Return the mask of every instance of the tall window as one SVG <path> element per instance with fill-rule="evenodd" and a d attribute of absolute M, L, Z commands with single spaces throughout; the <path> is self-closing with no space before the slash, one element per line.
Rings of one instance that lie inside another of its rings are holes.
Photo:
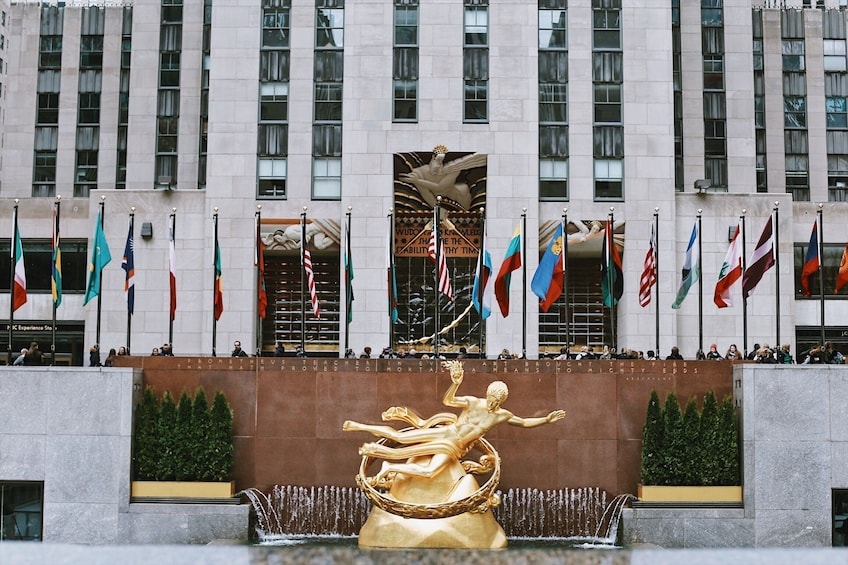
<path fill-rule="evenodd" d="M 202 50 L 201 87 L 201 99 L 199 117 L 198 177 L 198 189 L 205 189 L 207 180 L 208 123 L 209 119 L 209 81 L 211 61 L 211 34 L 212 0 L 204 0 Z"/>
<path fill-rule="evenodd" d="M 539 2 L 538 21 L 538 49 L 539 83 L 538 87 L 539 107 L 539 198 L 545 200 L 565 200 L 569 199 L 568 182 L 568 29 L 567 8 L 564 3 L 556 0 L 544 0 Z"/>
<path fill-rule="evenodd" d="M 762 11 L 756 10 L 752 14 L 753 34 L 753 54 L 754 88 L 755 148 L 756 186 L 757 192 L 768 192 L 767 173 L 767 144 L 765 110 L 765 87 L 763 37 Z"/>
<path fill-rule="evenodd" d="M 126 189 L 127 147 L 127 138 L 128 126 L 130 71 L 132 44 L 132 23 L 133 9 L 130 5 L 122 8 L 122 35 L 120 69 L 119 97 L 118 106 L 118 130 L 115 189 Z"/>
<path fill-rule="evenodd" d="M 488 36 L 489 25 L 488 18 L 488 0 L 465 0 L 464 15 L 464 48 L 463 52 L 464 62 L 463 68 L 464 88 L 464 97 L 463 118 L 465 122 L 488 122 L 489 75 L 488 68 L 489 63 Z"/>
<path fill-rule="evenodd" d="M 39 45 L 39 58 L 36 109 L 36 118 L 33 162 L 32 197 L 51 197 L 55 195 L 56 187 L 56 166 L 58 139 L 58 117 L 61 80 L 61 61 L 64 7 L 43 5 L 41 9 Z"/>
<path fill-rule="evenodd" d="M 418 0 L 395 0 L 394 17 L 393 82 L 393 121 L 398 122 L 416 122 L 418 118 L 418 110 L 419 54 L 418 49 L 419 11 Z"/>
<path fill-rule="evenodd" d="M 171 188 L 176 186 L 178 175 L 178 140 L 180 109 L 180 76 L 181 68 L 183 0 L 162 0 L 161 8 L 159 85 L 157 109 L 157 134 L 155 164 L 155 188 Z"/>
<path fill-rule="evenodd" d="M 90 6 L 82 9 L 78 89 L 78 104 L 75 175 L 74 184 L 74 197 L 84 197 L 97 187 L 98 171 L 101 93 L 105 12 L 102 7 Z"/>
<path fill-rule="evenodd" d="M 674 182 L 676 191 L 684 190 L 683 125 L 683 113 L 681 67 L 681 60 L 682 56 L 680 26 L 680 0 L 671 0 L 672 57 L 673 87 L 674 147 Z"/>
<path fill-rule="evenodd" d="M 809 170 L 809 151 L 807 121 L 807 96 L 804 29 L 804 11 L 782 10 L 781 16 L 783 89 L 785 172 L 786 193 L 791 193 L 794 201 L 810 201 Z"/>
<path fill-rule="evenodd" d="M 728 189 L 727 150 L 727 133 L 726 97 L 724 71 L 725 55 L 723 17 L 723 0 L 701 0 L 701 25 L 703 94 L 704 143 L 704 174 L 712 189 Z"/>
<path fill-rule="evenodd" d="M 282 199 L 287 197 L 288 116 L 290 47 L 290 0 L 263 0 L 262 47 L 260 52 L 259 115 L 259 136 L 257 152 L 258 164 L 258 181 L 257 194 L 259 198 Z"/>
<path fill-rule="evenodd" d="M 592 0 L 593 30 L 593 119 L 594 193 L 595 200 L 623 200 L 623 165 L 624 153 L 622 112 L 623 56 L 621 46 L 621 0 Z"/>
<path fill-rule="evenodd" d="M 343 102 L 344 50 L 344 0 L 316 0 L 316 38 L 314 68 L 313 127 L 313 175 L 312 198 L 324 200 L 339 200 L 341 196 L 342 114 Z"/>
<path fill-rule="evenodd" d="M 848 201 L 848 106 L 846 102 L 848 94 L 848 75 L 846 75 L 846 26 L 844 18 L 839 17 L 839 11 L 822 11 L 823 25 L 823 40 L 825 81 L 826 138 L 828 177 L 828 201 Z"/>

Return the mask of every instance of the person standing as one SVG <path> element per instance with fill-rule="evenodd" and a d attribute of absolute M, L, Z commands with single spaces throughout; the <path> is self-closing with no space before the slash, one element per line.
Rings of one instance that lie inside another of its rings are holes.
<path fill-rule="evenodd" d="M 248 357 L 248 355 L 241 347 L 240 341 L 236 341 L 234 344 L 234 349 L 231 354 L 231 357 Z"/>
<path fill-rule="evenodd" d="M 89 354 L 89 367 L 97 367 L 101 366 L 101 362 L 99 346 L 98 344 L 94 344 L 90 349 Z"/>
<path fill-rule="evenodd" d="M 671 352 L 666 358 L 666 360 L 683 360 L 683 358 L 679 351 L 679 349 L 676 345 L 671 348 Z"/>
<path fill-rule="evenodd" d="M 280 341 L 278 341 L 276 345 L 276 347 L 274 351 L 274 357 L 284 357 L 285 355 L 285 348 L 284 344 Z"/>

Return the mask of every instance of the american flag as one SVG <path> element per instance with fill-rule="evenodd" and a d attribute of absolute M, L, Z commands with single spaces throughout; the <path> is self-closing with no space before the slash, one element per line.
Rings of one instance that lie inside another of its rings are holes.
<path fill-rule="evenodd" d="M 449 273 L 446 262 L 446 255 L 444 249 L 443 243 L 439 240 L 438 267 L 438 290 L 444 294 L 449 300 L 453 300 L 453 292 Z M 436 261 L 436 239 L 437 241 L 436 225 L 434 224 L 428 249 L 428 256 L 435 265 Z"/>
<path fill-rule="evenodd" d="M 315 317 L 320 317 L 320 312 L 318 299 L 315 285 L 313 268 L 310 251 L 307 245 L 304 242 L 303 251 L 303 259 L 304 267 L 307 279 L 307 283 L 310 295 L 313 311 Z"/>
<path fill-rule="evenodd" d="M 651 303 L 651 289 L 657 283 L 656 260 L 656 242 L 654 225 L 652 225 L 651 237 L 648 250 L 645 257 L 644 268 L 640 278 L 639 301 L 640 306 L 645 307 Z"/>

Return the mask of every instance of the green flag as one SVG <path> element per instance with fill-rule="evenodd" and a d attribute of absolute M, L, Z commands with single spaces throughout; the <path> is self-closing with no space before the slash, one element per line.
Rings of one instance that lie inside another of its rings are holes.
<path fill-rule="evenodd" d="M 93 246 L 89 268 L 87 288 L 83 306 L 84 306 L 92 299 L 100 294 L 102 269 L 111 261 L 111 256 L 107 242 L 102 227 L 102 209 L 98 215 L 94 237 Z"/>

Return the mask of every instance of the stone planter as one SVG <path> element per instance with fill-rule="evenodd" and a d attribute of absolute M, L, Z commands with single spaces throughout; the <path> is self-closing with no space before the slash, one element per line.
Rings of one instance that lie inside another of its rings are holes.
<path fill-rule="evenodd" d="M 742 503 L 742 486 L 656 486 L 638 484 L 637 498 L 642 502 L 699 503 Z"/>
<path fill-rule="evenodd" d="M 232 498 L 235 494 L 235 482 L 192 482 L 170 481 L 131 481 L 131 498 L 157 498 L 161 499 L 182 498 L 206 499 L 225 498 Z"/>

